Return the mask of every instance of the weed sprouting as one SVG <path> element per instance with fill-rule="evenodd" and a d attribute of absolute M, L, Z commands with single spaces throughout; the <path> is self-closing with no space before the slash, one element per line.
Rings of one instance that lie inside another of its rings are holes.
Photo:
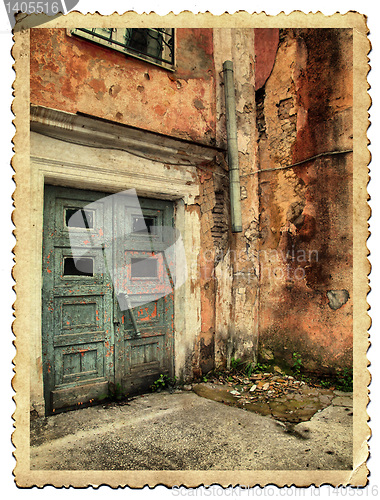
<path fill-rule="evenodd" d="M 164 374 L 160 374 L 160 376 L 156 381 L 155 380 L 151 386 L 152 393 L 153 392 L 159 392 L 164 389 L 174 387 L 175 383 L 176 383 L 177 377 L 169 377 L 168 375 Z"/>
<path fill-rule="evenodd" d="M 345 392 L 352 392 L 353 390 L 353 370 L 348 368 L 345 368 L 338 374 L 337 379 L 336 388 Z"/>
<path fill-rule="evenodd" d="M 293 367 L 292 367 L 294 374 L 298 376 L 300 374 L 302 367 L 302 358 L 300 354 L 296 352 L 293 352 L 292 356 L 293 362 Z"/>
<path fill-rule="evenodd" d="M 242 360 L 239 358 L 231 358 L 231 370 L 238 371 L 242 364 Z"/>
<path fill-rule="evenodd" d="M 268 372 L 266 371 L 270 370 L 270 365 L 264 364 L 260 364 L 262 363 L 257 362 L 254 369 L 255 372 Z"/>
<path fill-rule="evenodd" d="M 255 369 L 255 366 L 253 362 L 247 362 L 245 368 L 245 374 L 249 377 L 251 376 Z"/>

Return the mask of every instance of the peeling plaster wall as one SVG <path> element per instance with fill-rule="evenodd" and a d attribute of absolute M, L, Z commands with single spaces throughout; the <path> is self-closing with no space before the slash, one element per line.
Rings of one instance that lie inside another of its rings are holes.
<path fill-rule="evenodd" d="M 196 141 L 210 145 L 215 144 L 215 74 L 212 54 L 213 46 L 212 29 L 176 29 L 176 70 L 172 72 L 77 37 L 69 35 L 65 29 L 31 28 L 30 50 L 31 56 L 30 62 L 31 68 L 30 94 L 32 103 L 74 113 L 78 111 L 114 121 L 165 134 Z"/>
<path fill-rule="evenodd" d="M 222 69 L 223 61 L 231 59 L 234 65 L 234 71 L 240 176 L 241 188 L 242 233 L 230 234 L 229 251 L 223 253 L 217 261 L 215 273 L 216 279 L 215 291 L 216 295 L 215 310 L 216 319 L 215 332 L 215 357 L 216 365 L 227 365 L 232 357 L 255 361 L 257 353 L 258 299 L 258 279 L 259 271 L 257 262 L 259 206 L 257 176 L 252 175 L 256 167 L 257 143 L 255 100 L 254 45 L 254 29 L 214 29 L 214 52 L 217 81 L 216 87 L 217 107 L 217 144 L 222 147 L 226 147 L 225 105 Z"/>
<path fill-rule="evenodd" d="M 219 156 L 219 166 L 214 173 L 199 170 L 199 180 L 200 194 L 198 198 L 201 233 L 199 260 L 201 299 L 201 332 L 195 344 L 194 358 L 193 362 L 194 368 L 194 376 L 198 376 L 211 370 L 215 367 L 215 360 L 218 354 L 218 345 L 216 331 L 216 316 L 217 312 L 216 297 L 221 288 L 216 277 L 215 268 L 218 262 L 222 262 L 227 254 L 230 243 L 229 216 L 228 179 L 223 167 L 225 165 L 223 156 Z M 223 283 L 227 289 L 222 291 L 226 294 L 226 300 L 230 302 L 231 296 L 230 283 Z"/>
<path fill-rule="evenodd" d="M 305 367 L 310 370 L 325 372 L 351 366 L 352 362 L 352 209 L 352 152 L 338 155 L 322 156 L 292 168 L 259 174 L 260 192 L 260 351 L 264 360 L 270 350 L 277 360 L 292 365 L 292 352 L 299 352 Z M 322 153 L 352 149 L 352 31 L 348 29 L 289 29 L 280 31 L 280 41 L 273 69 L 263 88 L 256 92 L 256 105 L 259 152 L 258 168 L 265 169 L 284 167 Z"/>
<path fill-rule="evenodd" d="M 63 29 L 31 29 L 31 103 L 74 113 L 78 111 L 124 124 L 227 149 L 222 65 L 225 60 L 233 60 L 234 67 L 243 232 L 231 234 L 228 168 L 224 154 L 218 153 L 213 163 L 201 165 L 185 183 L 189 190 L 198 194 L 194 197 L 178 197 L 177 212 L 178 230 L 184 231 L 188 270 L 188 283 L 175 300 L 176 330 L 176 374 L 183 380 L 206 373 L 215 367 L 228 365 L 232 357 L 256 361 L 259 348 L 263 358 L 271 350 L 280 361 L 291 363 L 292 352 L 299 352 L 306 367 L 313 369 L 349 366 L 352 354 L 352 167 L 350 154 L 318 158 L 294 168 L 258 174 L 257 170 L 284 167 L 326 151 L 350 149 L 352 145 L 352 33 L 348 30 L 176 29 L 176 71 L 171 72 L 71 36 Z M 169 191 L 170 179 L 180 174 L 182 167 L 163 165 Z M 147 182 L 148 195 L 155 197 L 154 184 Z M 194 308 L 184 316 L 183 311 L 187 304 L 199 304 Z M 165 190 L 162 182 L 156 190 L 159 198 Z M 119 183 L 117 171 L 113 176 L 113 190 Z M 82 187 L 92 189 L 85 174 Z"/>
<path fill-rule="evenodd" d="M 172 72 L 69 35 L 65 29 L 31 29 L 31 103 L 73 113 L 79 112 L 147 130 L 212 146 L 216 144 L 216 104 L 213 29 L 176 29 L 176 70 Z M 215 365 L 215 303 L 217 290 L 213 266 L 227 254 L 229 246 L 229 206 L 227 166 L 223 154 L 215 151 L 216 161 L 192 169 L 194 175 L 186 181 L 187 190 L 198 193 L 196 198 L 187 196 L 176 202 L 176 223 L 184 238 L 188 270 L 187 286 L 175 293 L 175 362 L 176 374 L 182 381 L 211 370 Z M 151 180 L 144 186 L 136 185 L 139 194 L 148 190 L 150 197 L 161 197 L 166 190 L 173 191 L 172 181 L 186 172 L 186 167 L 167 164 L 163 168 L 168 187 L 157 185 Z M 231 284 L 227 283 L 226 290 L 219 286 L 219 297 L 230 298 Z M 85 175 L 80 187 L 84 189 L 94 189 L 90 179 Z M 102 150 L 96 153 L 111 168 L 110 162 Z M 113 190 L 117 184 L 119 173 L 113 175 Z M 68 184 L 66 178 L 53 181 L 58 184 Z M 141 170 L 149 170 L 140 159 Z M 75 151 L 77 147 L 70 145 L 69 150 Z M 51 172 L 54 179 L 59 172 Z M 124 181 L 120 176 L 120 189 Z M 95 170 L 91 177 L 98 177 Z M 126 175 L 131 171 L 128 164 Z"/>

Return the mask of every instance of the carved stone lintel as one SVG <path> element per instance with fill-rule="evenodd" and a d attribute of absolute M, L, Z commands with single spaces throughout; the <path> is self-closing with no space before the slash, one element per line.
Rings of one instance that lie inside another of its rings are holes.
<path fill-rule="evenodd" d="M 40 106 L 32 105 L 30 114 L 32 131 L 60 140 L 86 146 L 101 148 L 122 150 L 147 159 L 159 161 L 168 164 L 193 166 L 213 162 L 220 149 L 171 137 L 145 130 L 81 114 L 75 114 Z"/>

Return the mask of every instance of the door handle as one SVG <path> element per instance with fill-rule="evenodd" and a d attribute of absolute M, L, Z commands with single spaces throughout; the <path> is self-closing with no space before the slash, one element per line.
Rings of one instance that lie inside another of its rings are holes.
<path fill-rule="evenodd" d="M 133 310 L 132 307 L 129 296 L 127 293 L 122 292 L 117 295 L 118 297 L 119 303 L 120 305 L 120 298 L 122 303 L 128 307 L 123 307 L 123 310 L 128 309 L 133 327 L 135 331 L 135 336 L 140 336 L 140 332 L 137 323 L 135 315 Z"/>

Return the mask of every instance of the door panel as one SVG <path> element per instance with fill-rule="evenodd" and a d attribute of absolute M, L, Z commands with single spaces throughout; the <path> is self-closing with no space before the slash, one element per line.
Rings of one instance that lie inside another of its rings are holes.
<path fill-rule="evenodd" d="M 44 212 L 43 285 L 43 319 L 44 389 L 47 414 L 63 407 L 86 403 L 95 398 L 104 397 L 108 394 L 108 383 L 113 376 L 113 361 L 109 354 L 113 338 L 113 328 L 112 317 L 109 313 L 113 303 L 111 280 L 109 275 L 104 272 L 103 257 L 104 240 L 111 239 L 112 234 L 103 234 L 111 225 L 112 212 L 102 200 L 104 193 L 91 193 L 46 186 Z M 92 211 L 83 211 L 85 220 L 80 221 L 80 217 L 73 215 L 91 202 Z"/>
<path fill-rule="evenodd" d="M 162 229 L 173 226 L 173 207 L 170 202 L 142 199 L 131 201 L 130 197 L 46 186 L 44 204 L 43 275 L 43 358 L 45 403 L 48 415 L 58 409 L 102 399 L 111 393 L 134 393 L 148 388 L 161 373 L 173 374 L 173 298 L 171 277 L 173 262 L 169 263 L 165 251 L 171 243 L 170 232 Z"/>
<path fill-rule="evenodd" d="M 117 281 L 116 286 L 117 294 L 125 294 L 117 304 L 118 309 L 117 330 L 120 341 L 119 348 L 123 354 L 122 359 L 123 364 L 120 368 L 122 391 L 133 393 L 152 384 L 159 374 L 163 373 L 173 376 L 173 291 L 168 264 L 166 261 L 165 252 L 172 242 L 169 228 L 173 228 L 173 204 L 167 201 L 140 199 L 140 210 L 136 210 L 127 197 L 120 197 L 117 203 L 114 231 L 116 235 L 115 261 Z"/>

